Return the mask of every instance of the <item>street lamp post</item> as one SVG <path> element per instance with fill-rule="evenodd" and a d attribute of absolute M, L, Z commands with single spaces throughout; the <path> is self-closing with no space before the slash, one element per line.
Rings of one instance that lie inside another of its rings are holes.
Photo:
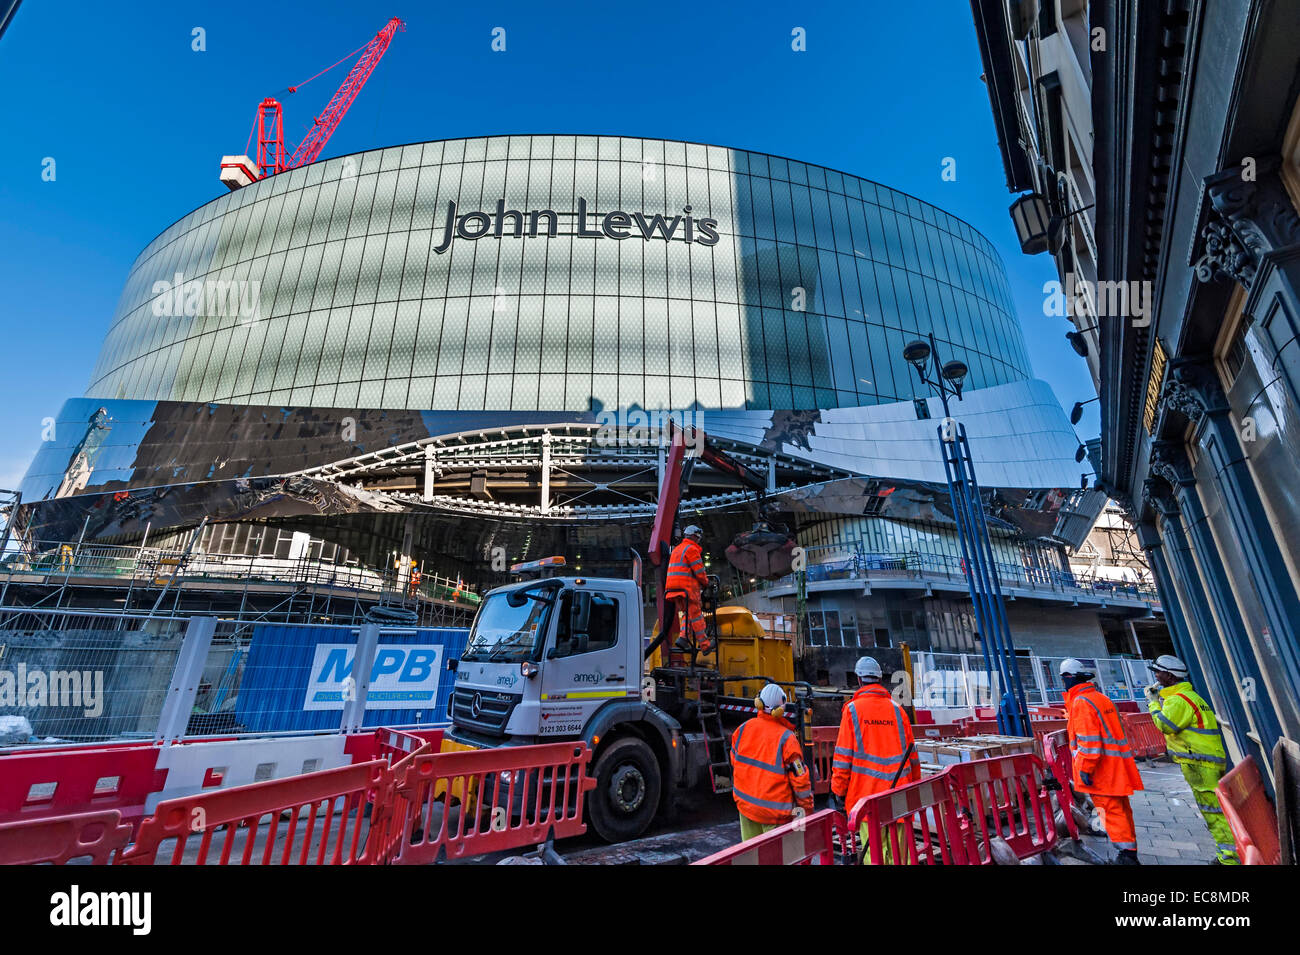
<path fill-rule="evenodd" d="M 969 369 L 960 359 L 942 363 L 935 338 L 931 332 L 926 340 L 915 339 L 903 348 L 903 358 L 916 369 L 919 379 L 937 392 L 945 411 L 938 433 L 963 559 L 963 568 L 975 612 L 986 672 L 991 684 L 1002 688 L 1002 697 L 996 709 L 999 730 L 1006 735 L 1032 736 L 1024 690 L 1020 676 L 995 559 L 988 531 L 981 493 L 977 483 L 964 425 L 950 417 L 949 396 L 962 400 L 962 385 Z"/>

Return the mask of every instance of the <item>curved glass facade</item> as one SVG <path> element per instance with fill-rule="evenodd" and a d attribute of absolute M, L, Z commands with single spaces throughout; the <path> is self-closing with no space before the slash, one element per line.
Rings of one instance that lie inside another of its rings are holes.
<path fill-rule="evenodd" d="M 899 356 L 905 341 L 930 330 L 970 367 L 969 389 L 1028 379 L 1031 370 L 1000 259 L 988 241 L 963 222 L 926 203 L 868 181 L 797 161 L 714 146 L 638 138 L 535 135 L 437 141 L 340 157 L 271 177 L 213 201 L 175 223 L 147 247 L 134 264 L 87 391 L 93 397 L 405 409 L 580 410 L 604 407 L 810 409 L 904 400 L 915 395 L 914 374 Z"/>

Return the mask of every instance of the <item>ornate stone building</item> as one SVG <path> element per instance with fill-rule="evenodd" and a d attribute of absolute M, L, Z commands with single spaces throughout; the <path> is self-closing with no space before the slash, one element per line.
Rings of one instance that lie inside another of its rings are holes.
<path fill-rule="evenodd" d="M 1267 775 L 1276 741 L 1300 735 L 1300 319 L 1300 121 L 1296 93 L 1300 77 L 1300 5 L 1262 0 L 1122 0 L 1087 7 L 1099 282 L 1148 283 L 1151 313 L 1098 318 L 1098 380 L 1102 407 L 1101 484 L 1132 518 L 1159 588 L 1173 641 L 1220 714 L 1233 760 L 1253 754 Z M 1026 22 L 1023 3 L 972 0 L 988 72 L 1017 50 L 1016 29 L 1033 31 L 1064 5 L 1077 16 L 1079 4 L 1043 0 Z M 1004 152 L 1025 149 L 1017 129 L 1002 121 L 994 98 Z"/>

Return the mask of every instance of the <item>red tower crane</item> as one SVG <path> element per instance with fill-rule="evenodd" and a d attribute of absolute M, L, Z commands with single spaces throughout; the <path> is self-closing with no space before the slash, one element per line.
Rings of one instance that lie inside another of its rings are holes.
<path fill-rule="evenodd" d="M 259 106 L 256 125 L 258 138 L 257 159 L 255 163 L 246 155 L 222 157 L 220 179 L 229 189 L 234 190 L 265 177 L 314 162 L 318 157 L 383 56 L 396 32 L 406 28 L 401 18 L 394 17 L 360 50 L 361 55 L 321 114 L 316 117 L 310 130 L 287 161 L 283 130 L 283 118 L 281 103 L 273 97 L 266 97 Z M 339 64 L 335 63 L 309 79 L 287 89 L 293 94 L 302 86 Z M 354 51 L 343 59 L 347 59 L 359 51 Z"/>

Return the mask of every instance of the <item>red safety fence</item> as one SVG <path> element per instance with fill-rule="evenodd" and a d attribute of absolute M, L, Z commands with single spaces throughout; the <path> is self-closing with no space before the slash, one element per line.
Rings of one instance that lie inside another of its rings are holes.
<path fill-rule="evenodd" d="M 585 773 L 591 754 L 586 744 L 563 743 L 446 753 L 430 752 L 442 731 L 384 731 L 364 734 L 383 758 L 302 775 L 164 800 L 140 825 L 133 844 L 122 852 L 132 830 L 118 809 L 27 819 L 0 825 L 0 862 L 63 862 L 85 856 L 100 864 L 411 864 L 513 849 L 586 832 L 582 819 L 585 794 L 596 785 Z"/>
<path fill-rule="evenodd" d="M 150 865 L 160 861 L 165 864 L 231 865 L 377 864 L 384 861 L 375 845 L 384 841 L 366 818 L 366 802 L 385 800 L 392 780 L 384 760 L 369 762 L 163 801 L 141 825 L 137 841 L 120 858 L 122 864 Z"/>
<path fill-rule="evenodd" d="M 1155 758 L 1166 754 L 1166 743 L 1164 735 L 1156 725 L 1152 715 L 1148 713 L 1120 713 L 1132 754 L 1140 758 Z"/>
<path fill-rule="evenodd" d="M 812 726 L 811 731 L 811 754 L 810 761 L 813 771 L 813 790 L 815 794 L 827 794 L 830 790 L 835 742 L 838 735 L 838 726 Z"/>
<path fill-rule="evenodd" d="M 1257 765 L 1253 757 L 1248 757 L 1221 778 L 1216 789 L 1220 804 L 1233 833 L 1239 858 L 1247 865 L 1281 865 L 1281 848 L 1276 811 L 1267 794 Z"/>
<path fill-rule="evenodd" d="M 913 729 L 915 738 L 920 739 L 938 739 L 959 737 L 965 734 L 962 725 L 958 723 L 930 723 L 914 725 Z"/>
<path fill-rule="evenodd" d="M 29 821 L 0 824 L 0 865 L 66 864 L 70 861 L 86 859 L 94 865 L 111 865 L 131 838 L 132 827 L 122 821 L 122 816 L 116 809 L 96 812 L 50 817 Z"/>
<path fill-rule="evenodd" d="M 422 864 L 483 854 L 586 833 L 583 817 L 585 794 L 597 784 L 585 771 L 592 753 L 586 744 L 579 742 L 418 755 L 395 777 L 391 858 L 395 864 Z"/>
<path fill-rule="evenodd" d="M 970 864 L 993 864 L 992 838 L 1000 838 L 1005 841 L 1018 858 L 1028 858 L 1053 847 L 1057 841 L 1054 814 L 1055 810 L 1046 781 L 1052 778 L 1050 772 L 1036 756 L 1023 754 L 951 765 L 947 774 L 958 801 L 959 812 L 966 821 L 974 838 L 968 840 L 971 855 Z"/>
<path fill-rule="evenodd" d="M 972 863 L 954 792 L 946 770 L 939 774 L 864 798 L 853 808 L 849 821 L 849 830 L 860 835 L 863 848 L 862 864 L 927 865 L 967 865 Z"/>
<path fill-rule="evenodd" d="M 836 810 L 824 809 L 697 861 L 694 865 L 834 865 L 838 851 L 842 846 L 852 848 L 852 840 L 844 825 L 844 816 Z"/>

